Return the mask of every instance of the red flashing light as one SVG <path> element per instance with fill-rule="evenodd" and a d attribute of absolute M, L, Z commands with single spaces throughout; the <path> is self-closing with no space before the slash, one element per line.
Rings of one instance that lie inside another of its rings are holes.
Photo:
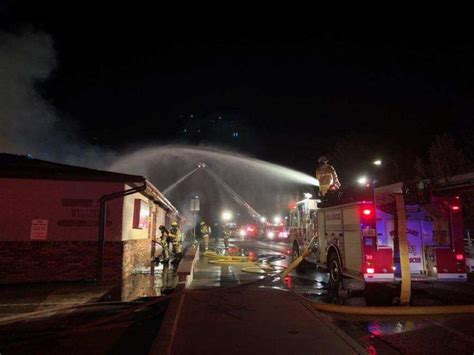
<path fill-rule="evenodd" d="M 459 206 L 455 205 L 451 207 L 453 211 L 457 211 L 461 208 Z"/>
<path fill-rule="evenodd" d="M 370 274 L 374 274 L 375 271 L 374 268 L 367 268 L 367 273 Z"/>
<path fill-rule="evenodd" d="M 368 208 L 366 208 L 362 210 L 362 214 L 366 216 L 370 216 L 372 214 L 372 210 Z"/>
<path fill-rule="evenodd" d="M 253 227 L 249 227 L 248 226 L 247 231 L 252 232 L 254 231 L 254 228 Z"/>
<path fill-rule="evenodd" d="M 464 259 L 464 255 L 462 254 L 456 254 L 456 260 L 461 261 Z"/>

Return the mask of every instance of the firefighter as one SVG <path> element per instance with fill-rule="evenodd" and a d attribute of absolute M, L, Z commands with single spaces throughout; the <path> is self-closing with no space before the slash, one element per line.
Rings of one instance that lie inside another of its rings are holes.
<path fill-rule="evenodd" d="M 167 266 L 169 261 L 169 249 L 170 233 L 163 224 L 159 228 L 161 234 L 159 242 L 158 242 L 162 249 L 162 253 L 161 258 L 164 265 Z"/>
<path fill-rule="evenodd" d="M 319 182 L 320 186 L 320 195 L 324 196 L 329 191 L 334 191 L 339 189 L 341 185 L 338 179 L 336 171 L 332 165 L 328 164 L 328 160 L 325 156 L 321 156 L 318 160 L 319 165 L 316 171 L 315 175 Z"/>
<path fill-rule="evenodd" d="M 209 241 L 211 230 L 209 226 L 203 221 L 200 224 L 200 230 L 202 237 L 204 241 L 205 249 L 205 251 L 208 251 Z"/>
<path fill-rule="evenodd" d="M 183 245 L 183 235 L 181 230 L 180 230 L 178 222 L 175 221 L 171 223 L 171 227 L 170 234 L 172 242 L 172 250 L 175 257 L 173 261 L 173 265 L 177 266 L 182 257 Z"/>
<path fill-rule="evenodd" d="M 231 232 L 230 228 L 228 224 L 225 224 L 223 230 L 223 236 L 225 250 L 229 248 L 229 239 Z"/>

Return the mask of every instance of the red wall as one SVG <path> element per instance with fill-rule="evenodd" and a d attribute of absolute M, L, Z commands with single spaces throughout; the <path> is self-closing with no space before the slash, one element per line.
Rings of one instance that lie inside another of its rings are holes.
<path fill-rule="evenodd" d="M 97 241 L 98 233 L 99 200 L 102 195 L 124 190 L 126 186 L 122 183 L 66 181 L 24 179 L 0 179 L 0 241 L 31 241 L 32 219 L 48 220 L 48 227 L 46 241 Z M 108 203 L 108 212 L 106 236 L 108 240 L 121 240 L 122 230 L 122 213 L 123 199 L 119 198 Z"/>

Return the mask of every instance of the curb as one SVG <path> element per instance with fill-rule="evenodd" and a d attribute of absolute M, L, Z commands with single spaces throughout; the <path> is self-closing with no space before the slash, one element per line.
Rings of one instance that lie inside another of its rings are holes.
<path fill-rule="evenodd" d="M 194 272 L 194 268 L 196 263 L 199 259 L 199 244 L 195 247 L 188 247 L 183 258 L 179 264 L 176 272 L 178 275 L 179 282 L 185 282 L 185 288 L 189 287 L 193 279 Z"/>
<path fill-rule="evenodd" d="M 319 314 L 320 312 L 311 307 L 311 304 L 308 304 L 307 300 L 296 297 L 301 304 L 319 320 L 327 327 L 346 343 L 358 354 L 366 354 L 369 352 L 365 348 L 343 331 L 334 324 L 326 317 Z M 292 293 L 294 296 L 296 294 Z"/>
<path fill-rule="evenodd" d="M 176 333 L 178 323 L 185 295 L 185 283 L 180 283 L 177 287 L 175 293 L 172 297 L 157 335 L 153 341 L 148 354 L 166 355 L 171 354 L 172 347 Z"/>

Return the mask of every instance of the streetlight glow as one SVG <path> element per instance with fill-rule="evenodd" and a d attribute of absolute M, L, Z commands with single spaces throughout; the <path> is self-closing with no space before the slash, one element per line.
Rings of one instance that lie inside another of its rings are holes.
<path fill-rule="evenodd" d="M 374 161 L 373 160 L 373 164 L 378 166 L 382 165 L 382 160 L 378 159 Z"/>
<path fill-rule="evenodd" d="M 364 185 L 368 183 L 368 178 L 366 176 L 362 176 L 358 178 L 357 181 L 359 184 Z"/>
<path fill-rule="evenodd" d="M 266 218 L 262 216 L 260 219 L 261 223 L 265 223 L 266 222 Z"/>
<path fill-rule="evenodd" d="M 273 219 L 274 224 L 280 224 L 282 220 L 280 216 L 275 216 Z"/>
<path fill-rule="evenodd" d="M 222 219 L 226 222 L 230 221 L 231 220 L 233 215 L 232 214 L 230 211 L 224 211 L 222 214 Z"/>

